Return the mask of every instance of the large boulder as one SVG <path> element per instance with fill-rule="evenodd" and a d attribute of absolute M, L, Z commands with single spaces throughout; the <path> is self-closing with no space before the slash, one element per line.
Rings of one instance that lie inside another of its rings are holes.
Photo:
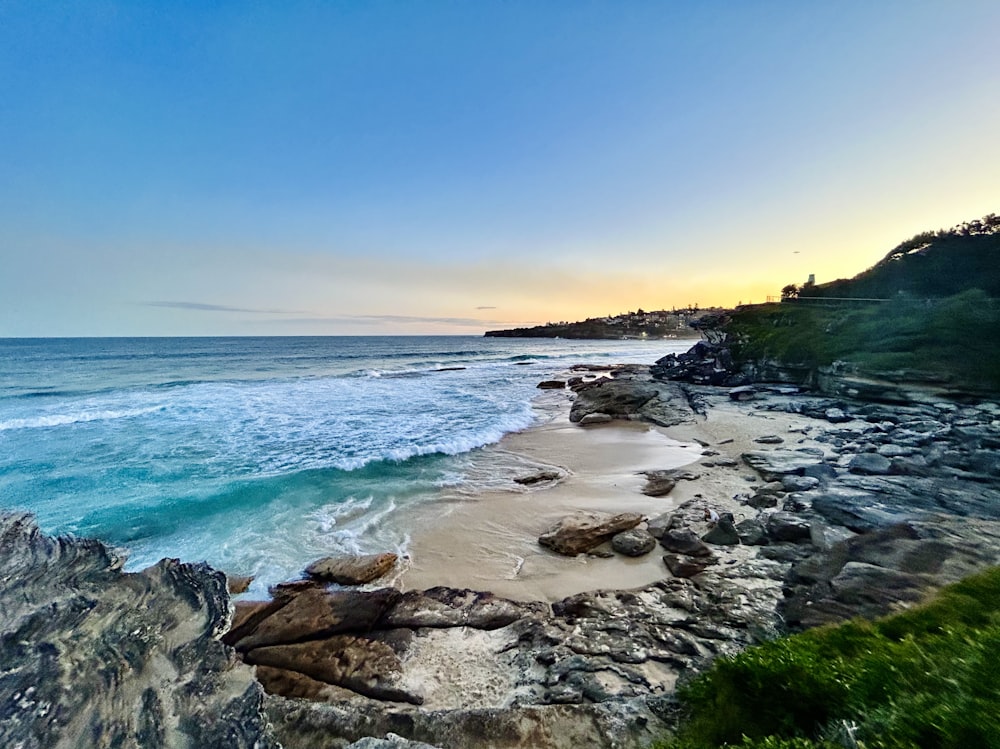
<path fill-rule="evenodd" d="M 644 555 L 652 551 L 656 545 L 656 539 L 646 530 L 638 528 L 633 529 L 614 535 L 611 540 L 612 548 L 625 556 L 636 557 Z"/>
<path fill-rule="evenodd" d="M 889 474 L 892 467 L 892 463 L 890 459 L 877 453 L 861 453 L 854 456 L 850 462 L 848 468 L 851 473 L 867 475 L 884 475 Z"/>
<path fill-rule="evenodd" d="M 398 556 L 392 552 L 366 555 L 329 557 L 325 557 L 310 564 L 305 570 L 307 575 L 317 580 L 345 585 L 359 585 L 371 582 L 382 577 L 392 570 L 397 562 Z"/>
<path fill-rule="evenodd" d="M 625 513 L 616 515 L 594 512 L 578 512 L 561 520 L 542 534 L 538 539 L 538 543 L 563 555 L 573 556 L 591 550 L 618 533 L 636 527 L 643 519 L 642 515 L 635 513 Z"/>
<path fill-rule="evenodd" d="M 425 590 L 404 592 L 380 620 L 380 626 L 388 628 L 438 628 L 464 626 L 487 630 L 502 628 L 524 617 L 541 613 L 545 605 L 537 602 L 518 602 L 498 597 L 492 593 L 440 586 Z"/>
<path fill-rule="evenodd" d="M 740 536 L 736 529 L 733 515 L 730 513 L 723 513 L 712 528 L 711 528 L 700 538 L 706 543 L 716 545 L 736 545 L 740 544 Z"/>
<path fill-rule="evenodd" d="M 122 573 L 122 560 L 97 540 L 45 537 L 28 514 L 0 514 L 0 742 L 0 746 L 33 749 L 76 746 L 197 747 L 208 749 L 273 749 L 277 746 L 262 710 L 263 693 L 248 669 L 217 639 L 228 623 L 229 600 L 224 575 L 202 564 L 183 564 L 168 558 L 141 572 Z"/>

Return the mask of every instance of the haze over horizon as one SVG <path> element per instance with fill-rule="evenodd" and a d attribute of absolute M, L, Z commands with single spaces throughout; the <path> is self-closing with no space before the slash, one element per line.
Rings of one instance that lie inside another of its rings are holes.
<path fill-rule="evenodd" d="M 1000 209 L 1000 55 L 995 51 L 1000 5 L 986 0 L 816 3 L 548 2 L 185 2 L 175 4 L 12 0 L 0 6 L 0 336 L 465 333 L 646 309 L 759 301 L 814 272 L 819 282 L 855 275 L 916 232 L 949 227 Z"/>

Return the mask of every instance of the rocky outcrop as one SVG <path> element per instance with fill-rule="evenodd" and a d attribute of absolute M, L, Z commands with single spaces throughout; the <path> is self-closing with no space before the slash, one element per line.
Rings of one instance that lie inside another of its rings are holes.
<path fill-rule="evenodd" d="M 643 420 L 663 426 L 670 426 L 694 420 L 695 414 L 684 391 L 677 384 L 652 382 L 646 377 L 625 375 L 612 379 L 604 378 L 585 383 L 577 388 L 577 395 L 570 411 L 570 422 L 579 423 L 591 414 L 603 414 L 614 418 Z"/>
<path fill-rule="evenodd" d="M 28 514 L 1 514 L 0 519 L 0 745 L 28 749 L 68 746 L 217 747 L 277 747 L 262 709 L 262 691 L 247 668 L 218 639 L 229 623 L 226 576 L 207 567 L 165 560 L 139 573 L 121 573 L 122 560 L 98 541 L 44 536 Z"/>
<path fill-rule="evenodd" d="M 322 582 L 330 582 L 342 585 L 362 585 L 378 579 L 389 573 L 397 563 L 399 557 L 393 553 L 379 553 L 381 554 L 360 555 L 344 557 L 325 557 L 310 564 L 305 570 L 307 576 Z"/>
<path fill-rule="evenodd" d="M 564 518 L 540 535 L 538 540 L 539 544 L 566 556 L 574 556 L 591 550 L 620 533 L 634 528 L 642 522 L 644 516 L 634 513 L 624 513 L 616 515 L 593 512 L 578 512 Z"/>

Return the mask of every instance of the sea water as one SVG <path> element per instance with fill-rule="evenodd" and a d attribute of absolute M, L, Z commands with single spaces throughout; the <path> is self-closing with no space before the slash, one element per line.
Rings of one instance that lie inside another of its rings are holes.
<path fill-rule="evenodd" d="M 531 426 L 540 417 L 533 405 L 537 384 L 577 363 L 649 363 L 667 353 L 685 350 L 691 341 L 580 341 L 452 337 L 326 337 L 67 339 L 0 339 L 0 509 L 31 510 L 45 532 L 97 537 L 128 556 L 127 569 L 140 569 L 166 556 L 210 563 L 231 573 L 256 575 L 255 590 L 296 575 L 311 560 L 328 554 L 392 550 L 405 553 L 409 531 L 398 521 L 401 509 L 434 499 L 444 488 L 471 482 L 467 457 L 505 434 Z"/>

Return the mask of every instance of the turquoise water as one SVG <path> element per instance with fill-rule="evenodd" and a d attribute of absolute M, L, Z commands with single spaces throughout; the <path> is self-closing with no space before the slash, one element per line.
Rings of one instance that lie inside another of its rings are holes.
<path fill-rule="evenodd" d="M 0 507 L 31 510 L 47 532 L 95 536 L 128 552 L 130 569 L 142 568 L 165 556 L 207 561 L 233 573 L 258 575 L 255 589 L 296 575 L 309 560 L 342 551 L 406 550 L 407 530 L 393 520 L 406 505 L 432 498 L 443 489 L 469 480 L 462 470 L 470 452 L 534 423 L 536 384 L 575 363 L 649 362 L 690 345 L 684 341 L 577 341 L 448 337 L 283 337 L 271 338 L 0 339 Z"/>

